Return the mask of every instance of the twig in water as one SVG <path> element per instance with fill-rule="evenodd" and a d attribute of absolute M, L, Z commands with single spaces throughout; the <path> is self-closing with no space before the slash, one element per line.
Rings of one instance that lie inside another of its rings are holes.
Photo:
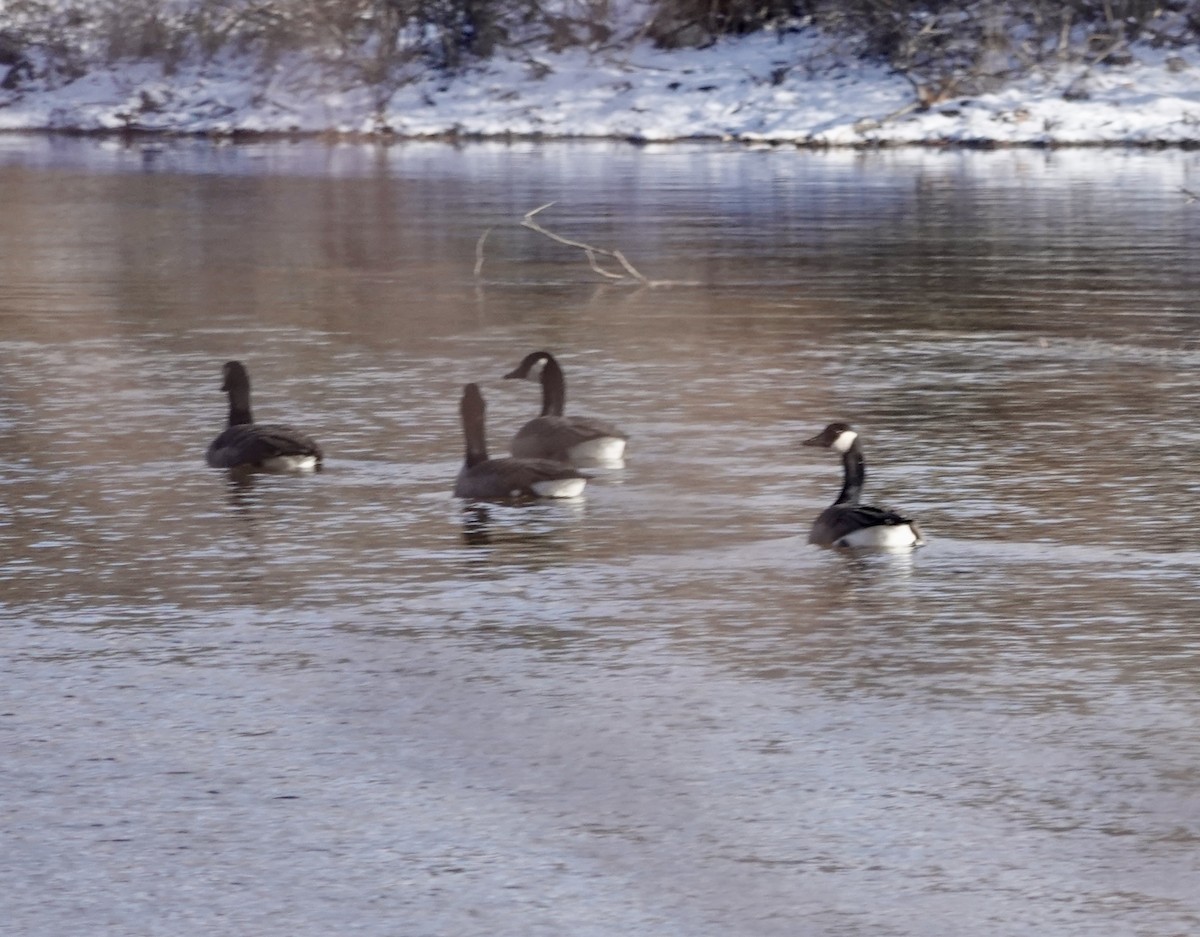
<path fill-rule="evenodd" d="M 484 261 L 484 245 L 493 228 L 489 227 L 483 231 L 477 242 L 475 251 L 476 259 L 474 270 L 474 275 L 478 278 L 481 274 Z"/>
<path fill-rule="evenodd" d="M 536 215 L 553 206 L 556 202 L 550 202 L 528 212 L 523 216 L 522 225 L 563 245 L 577 248 L 585 252 L 592 270 L 604 276 L 616 280 L 626 279 L 622 274 L 608 271 L 600 267 L 596 259 L 597 254 L 616 259 L 631 277 L 646 285 L 651 285 L 649 279 L 642 274 L 618 251 L 599 248 L 582 242 L 571 240 L 546 229 L 533 219 Z"/>
<path fill-rule="evenodd" d="M 581 250 L 586 257 L 590 268 L 599 275 L 611 280 L 628 283 L 632 280 L 641 285 L 650 287 L 671 286 L 698 286 L 699 281 L 670 281 L 649 279 L 636 268 L 620 250 L 610 250 L 567 238 L 546 229 L 535 220 L 535 216 L 557 203 L 550 202 L 528 212 L 523 216 L 522 225 L 558 243 Z M 481 275 L 485 259 L 484 246 L 493 228 L 489 227 L 481 235 L 476 243 L 474 273 L 477 278 Z M 604 268 L 597 258 L 601 256 L 615 260 L 625 272 L 623 273 Z"/>
<path fill-rule="evenodd" d="M 535 216 L 557 203 L 550 202 L 528 212 L 523 216 L 522 225 L 563 245 L 579 249 L 584 252 L 593 271 L 609 279 L 625 282 L 631 279 L 642 285 L 653 287 L 673 285 L 696 285 L 695 283 L 676 281 L 661 281 L 651 280 L 643 274 L 618 250 L 609 250 L 566 238 L 544 228 L 535 220 Z M 597 255 L 614 259 L 624 269 L 625 274 L 602 268 L 597 259 Z"/>

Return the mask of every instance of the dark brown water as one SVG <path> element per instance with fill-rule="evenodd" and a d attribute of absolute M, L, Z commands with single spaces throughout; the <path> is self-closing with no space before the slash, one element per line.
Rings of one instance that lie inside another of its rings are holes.
<path fill-rule="evenodd" d="M 1200 380 L 1200 208 L 1179 191 L 1200 188 L 1198 153 L 830 153 L 594 144 L 507 147 L 122 144 L 0 138 L 0 783 L 0 903 L 13 934 L 390 935 L 1162 935 L 1200 932 L 1200 537 L 1197 518 Z M 465 512 L 448 494 L 462 454 L 456 399 L 464 381 L 484 385 L 494 451 L 537 409 L 537 388 L 499 378 L 535 347 L 558 351 L 568 377 L 568 409 L 616 420 L 633 434 L 627 467 L 600 473 L 582 502 Z M 796 444 L 834 418 L 855 422 L 867 446 L 869 499 L 917 515 L 931 542 L 915 554 L 847 556 L 806 546 L 806 529 L 840 483 L 833 458 Z M 330 453 L 323 474 L 236 482 L 203 466 L 203 451 L 225 417 L 219 366 L 233 356 L 249 364 L 258 418 L 304 425 Z M 578 252 L 518 226 L 524 212 L 554 200 L 540 221 L 562 235 L 621 251 L 650 278 L 694 283 L 653 289 L 605 283 Z"/>

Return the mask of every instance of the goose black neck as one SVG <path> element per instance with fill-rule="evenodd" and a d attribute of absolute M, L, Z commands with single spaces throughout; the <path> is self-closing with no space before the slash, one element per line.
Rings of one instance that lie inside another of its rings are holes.
<path fill-rule="evenodd" d="M 857 438 L 843 455 L 843 460 L 844 477 L 843 486 L 835 504 L 857 504 L 865 481 L 865 462 Z"/>
<path fill-rule="evenodd" d="M 229 426 L 252 424 L 253 420 L 250 403 L 250 394 L 249 387 L 234 386 L 229 389 L 229 417 L 228 422 Z"/>
<path fill-rule="evenodd" d="M 562 370 L 553 357 L 547 354 L 540 379 L 542 388 L 543 399 L 541 416 L 563 416 L 565 403 L 565 379 Z"/>
<path fill-rule="evenodd" d="M 482 397 L 475 385 L 469 385 L 463 396 L 461 404 L 461 415 L 465 441 L 465 463 L 468 468 L 488 460 L 486 445 L 485 405 Z"/>

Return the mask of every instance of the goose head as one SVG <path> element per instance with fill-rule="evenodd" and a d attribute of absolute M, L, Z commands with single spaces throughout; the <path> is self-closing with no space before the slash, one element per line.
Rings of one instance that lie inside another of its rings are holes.
<path fill-rule="evenodd" d="M 527 355 L 516 368 L 504 375 L 504 379 L 518 379 L 539 380 L 540 376 L 531 374 L 534 367 L 541 361 L 545 361 L 548 367 L 554 360 L 552 355 L 548 351 L 540 350 Z"/>
<path fill-rule="evenodd" d="M 831 449 L 839 453 L 844 454 L 852 448 L 859 435 L 847 422 L 835 422 L 830 424 L 819 434 L 802 442 L 803 446 Z"/>
<path fill-rule="evenodd" d="M 228 393 L 236 389 L 242 389 L 249 390 L 249 380 L 247 370 L 240 361 L 233 360 L 224 364 L 222 372 L 223 378 L 221 390 Z"/>

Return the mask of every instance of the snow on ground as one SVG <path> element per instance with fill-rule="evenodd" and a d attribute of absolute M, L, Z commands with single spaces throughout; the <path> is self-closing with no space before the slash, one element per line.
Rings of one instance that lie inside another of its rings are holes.
<path fill-rule="evenodd" d="M 995 93 L 949 101 L 926 110 L 913 110 L 913 87 L 903 78 L 877 66 L 837 59 L 819 33 L 811 31 L 729 38 L 702 50 L 663 51 L 645 43 L 620 51 L 524 52 L 521 58 L 500 56 L 456 77 L 429 74 L 399 88 L 382 105 L 363 87 L 335 91 L 310 68 L 294 63 L 264 74 L 246 63 L 214 62 L 165 77 L 157 66 L 142 64 L 95 72 L 56 90 L 0 91 L 0 130 L 115 130 L 128 128 L 189 133 L 278 132 L 391 132 L 402 136 L 479 135 L 483 136 L 612 137 L 657 141 L 687 138 L 712 138 L 828 145 L 963 143 L 1028 144 L 1200 144 L 1200 51 L 1137 48 L 1132 65 L 1106 68 L 1066 67 L 1053 76 L 1027 79 Z"/>

